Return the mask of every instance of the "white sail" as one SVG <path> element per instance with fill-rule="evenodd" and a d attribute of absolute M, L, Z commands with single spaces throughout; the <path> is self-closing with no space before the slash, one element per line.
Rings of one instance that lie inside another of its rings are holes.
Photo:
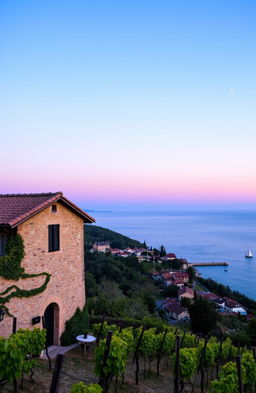
<path fill-rule="evenodd" d="M 245 255 L 247 259 L 248 258 L 253 258 L 253 255 L 249 247 L 247 254 Z"/>

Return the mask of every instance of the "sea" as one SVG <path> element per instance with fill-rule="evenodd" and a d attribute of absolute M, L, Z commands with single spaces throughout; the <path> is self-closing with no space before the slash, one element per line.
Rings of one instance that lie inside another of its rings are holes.
<path fill-rule="evenodd" d="M 243 210 L 245 211 L 197 211 L 190 212 L 186 211 L 164 212 L 94 212 L 90 213 L 96 220 L 96 225 L 113 230 L 142 242 L 146 241 L 147 245 L 158 248 L 163 244 L 168 252 L 173 252 L 180 258 L 185 258 L 190 262 L 229 262 L 229 267 L 197 267 L 203 277 L 209 277 L 238 291 L 256 300 L 256 211 Z M 255 258 L 248 259 L 244 257 L 250 247 Z"/>

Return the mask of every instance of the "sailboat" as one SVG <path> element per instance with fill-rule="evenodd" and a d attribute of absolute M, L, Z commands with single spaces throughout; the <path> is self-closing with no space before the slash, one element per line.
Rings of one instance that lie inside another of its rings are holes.
<path fill-rule="evenodd" d="M 247 258 L 253 258 L 253 255 L 249 247 L 247 254 L 244 256 Z"/>

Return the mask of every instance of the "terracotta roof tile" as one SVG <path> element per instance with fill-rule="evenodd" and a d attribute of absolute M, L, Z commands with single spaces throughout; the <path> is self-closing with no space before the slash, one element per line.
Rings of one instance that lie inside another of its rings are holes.
<path fill-rule="evenodd" d="M 168 304 L 166 308 L 167 310 L 172 312 L 178 315 L 184 312 L 188 311 L 188 309 L 182 306 L 181 307 L 178 303 L 174 303 L 172 304 Z"/>
<path fill-rule="evenodd" d="M 194 295 L 194 289 L 189 287 L 185 287 L 181 289 L 178 291 L 178 294 L 179 296 L 186 293 L 193 295 Z"/>
<path fill-rule="evenodd" d="M 0 225 L 8 225 L 12 227 L 15 227 L 29 218 L 55 202 L 59 201 L 74 211 L 79 215 L 82 216 L 85 222 L 94 222 L 95 220 L 82 210 L 74 204 L 64 197 L 62 192 L 58 192 L 54 193 L 26 194 L 0 194 Z"/>

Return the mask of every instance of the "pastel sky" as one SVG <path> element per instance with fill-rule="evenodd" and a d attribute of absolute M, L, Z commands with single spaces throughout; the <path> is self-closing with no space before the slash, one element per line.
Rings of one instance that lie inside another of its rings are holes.
<path fill-rule="evenodd" d="M 2 0 L 0 4 L 0 119 L 1 141 L 0 193 L 22 192 L 63 191 L 66 196 L 85 207 L 93 209 L 163 209 L 181 206 L 256 206 L 256 5 L 254 1 L 218 0 L 213 1 L 131 0 L 124 1 L 50 0 Z"/>

